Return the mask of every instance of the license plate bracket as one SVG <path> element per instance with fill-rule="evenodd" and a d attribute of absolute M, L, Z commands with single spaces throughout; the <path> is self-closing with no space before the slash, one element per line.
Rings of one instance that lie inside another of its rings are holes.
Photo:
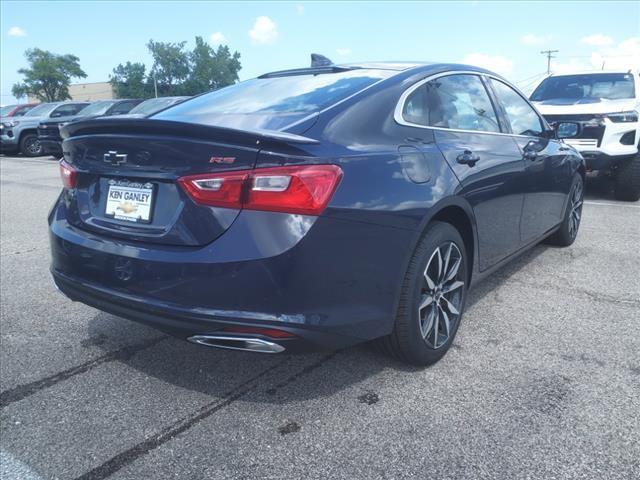
<path fill-rule="evenodd" d="M 118 220 L 136 223 L 151 223 L 152 215 L 155 193 L 154 185 L 148 182 L 144 183 L 110 180 L 107 195 L 105 210 L 105 216 Z"/>

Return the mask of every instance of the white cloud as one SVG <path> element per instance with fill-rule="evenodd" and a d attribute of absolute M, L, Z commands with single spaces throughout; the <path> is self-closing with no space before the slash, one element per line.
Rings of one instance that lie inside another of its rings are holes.
<path fill-rule="evenodd" d="M 9 28 L 8 33 L 7 31 L 8 36 L 17 37 L 25 37 L 27 36 L 27 32 L 22 28 L 18 26 L 12 26 L 14 27 Z"/>
<path fill-rule="evenodd" d="M 277 25 L 272 19 L 267 16 L 261 16 L 257 17 L 253 27 L 249 32 L 249 35 L 253 42 L 259 44 L 265 44 L 273 42 L 278 37 Z"/>
<path fill-rule="evenodd" d="M 563 63 L 552 59 L 551 70 L 555 73 L 569 73 L 582 70 L 591 70 L 612 69 L 623 70 L 640 66 L 640 37 L 631 37 L 621 42 L 616 46 L 598 48 L 585 58 L 569 58 L 569 61 Z"/>
<path fill-rule="evenodd" d="M 352 52 L 353 51 L 349 48 L 338 48 L 336 51 L 339 56 L 349 56 Z"/>
<path fill-rule="evenodd" d="M 614 47 L 600 49 L 592 54 L 591 59 L 591 63 L 594 68 L 600 69 L 604 63 L 605 69 L 617 69 L 636 68 L 640 67 L 640 37 L 630 37 Z"/>
<path fill-rule="evenodd" d="M 505 75 L 509 75 L 513 70 L 513 62 L 509 59 L 500 55 L 495 56 L 479 53 L 473 53 L 466 55 L 461 62 L 485 68 L 492 71 Z"/>
<path fill-rule="evenodd" d="M 210 35 L 209 39 L 209 43 L 216 45 L 226 44 L 227 40 L 225 36 L 222 32 L 215 32 Z"/>
<path fill-rule="evenodd" d="M 581 39 L 581 43 L 593 46 L 599 46 L 599 47 L 611 45 L 614 43 L 613 39 L 609 36 L 599 33 L 584 37 Z"/>
<path fill-rule="evenodd" d="M 537 35 L 533 33 L 528 33 L 522 36 L 520 40 L 523 44 L 532 46 L 536 46 L 543 45 L 550 41 L 553 36 L 548 34 L 546 35 Z"/>
<path fill-rule="evenodd" d="M 296 10 L 299 15 L 303 15 L 305 13 L 305 9 L 304 5 L 299 4 L 297 5 L 296 6 Z"/>

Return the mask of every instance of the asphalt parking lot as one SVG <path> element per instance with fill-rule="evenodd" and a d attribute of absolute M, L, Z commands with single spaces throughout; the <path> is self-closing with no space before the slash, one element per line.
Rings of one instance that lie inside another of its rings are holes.
<path fill-rule="evenodd" d="M 567 250 L 540 245 L 491 277 L 471 292 L 468 309 L 452 350 L 439 364 L 424 370 L 408 368 L 364 346 L 303 356 L 270 356 L 209 349 L 171 338 L 159 332 L 69 301 L 54 289 L 48 271 L 49 257 L 46 216 L 60 189 L 56 161 L 49 159 L 1 158 L 1 385 L 0 402 L 2 479 L 31 479 L 369 478 L 640 479 L 640 203 L 615 202 L 602 181 L 590 180 L 579 239 Z"/>

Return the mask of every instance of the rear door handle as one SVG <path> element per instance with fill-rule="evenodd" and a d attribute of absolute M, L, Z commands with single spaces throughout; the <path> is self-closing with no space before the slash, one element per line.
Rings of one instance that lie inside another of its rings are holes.
<path fill-rule="evenodd" d="M 475 166 L 476 162 L 480 161 L 480 156 L 467 149 L 462 153 L 457 156 L 457 162 L 461 164 L 465 164 L 471 167 Z"/>

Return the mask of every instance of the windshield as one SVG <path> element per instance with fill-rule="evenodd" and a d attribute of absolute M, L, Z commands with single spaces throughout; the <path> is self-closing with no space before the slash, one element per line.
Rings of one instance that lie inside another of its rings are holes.
<path fill-rule="evenodd" d="M 0 116 L 5 116 L 9 114 L 17 105 L 6 105 L 8 106 L 1 107 L 0 110 Z"/>
<path fill-rule="evenodd" d="M 77 115 L 80 116 L 98 116 L 104 114 L 108 109 L 110 107 L 117 102 L 113 101 L 100 101 L 91 104 L 86 107 L 80 111 Z"/>
<path fill-rule="evenodd" d="M 573 100 L 588 99 L 602 99 L 613 100 L 635 98 L 635 92 L 633 75 L 629 73 L 598 73 L 592 74 L 557 76 L 547 78 L 538 86 L 531 96 L 531 101 L 541 101 L 557 99 L 569 99 Z"/>
<path fill-rule="evenodd" d="M 45 103 L 35 107 L 27 112 L 24 116 L 26 117 L 31 116 L 45 116 L 60 105 L 57 103 Z"/>
<path fill-rule="evenodd" d="M 153 116 L 153 118 L 223 126 L 231 128 L 264 129 L 279 130 L 311 114 L 319 111 L 379 81 L 392 75 L 393 71 L 367 69 L 354 69 L 340 72 L 298 75 L 290 75 L 248 80 L 186 101 Z"/>
<path fill-rule="evenodd" d="M 156 98 L 147 100 L 141 103 L 132 109 L 129 113 L 132 114 L 143 114 L 148 115 L 163 109 L 179 101 L 189 97 L 166 97 L 162 98 Z"/>

